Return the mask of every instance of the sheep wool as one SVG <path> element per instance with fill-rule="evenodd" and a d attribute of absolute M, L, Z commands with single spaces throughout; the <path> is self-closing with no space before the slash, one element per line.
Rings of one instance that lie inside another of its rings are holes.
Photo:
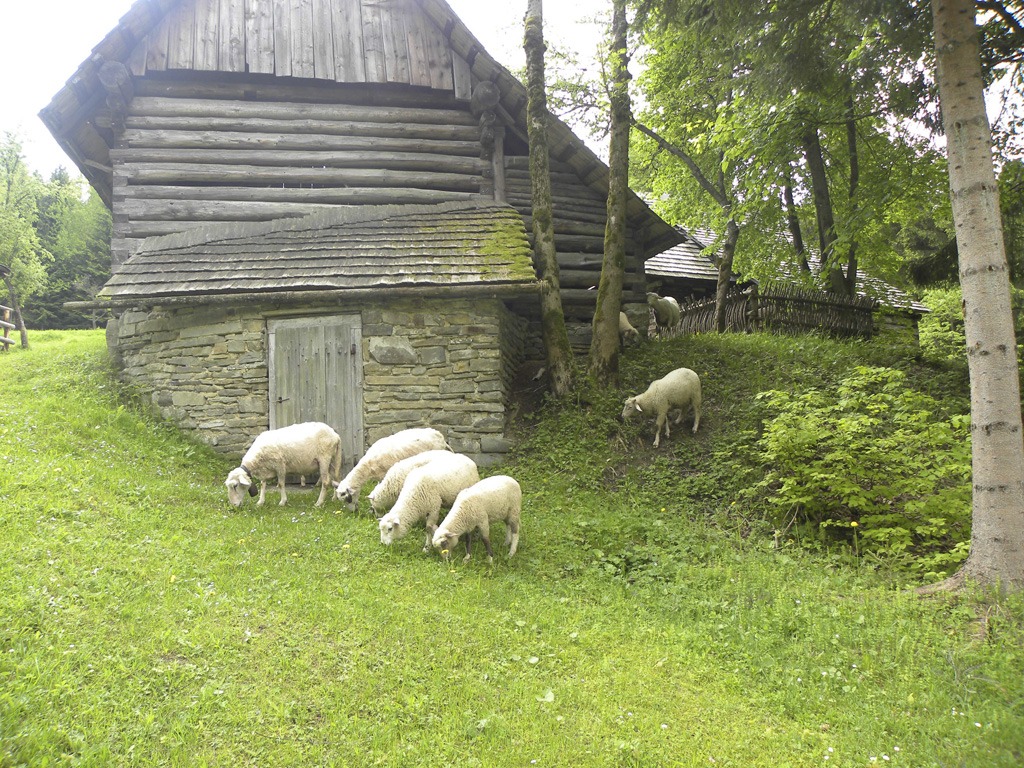
<path fill-rule="evenodd" d="M 657 329 L 660 334 L 676 329 L 681 320 L 681 311 L 677 301 L 672 297 L 662 297 L 650 291 L 647 295 L 647 300 L 654 313 Z"/>
<path fill-rule="evenodd" d="M 380 535 L 382 544 L 389 545 L 406 535 L 412 526 L 422 520 L 426 522 L 426 536 L 424 551 L 429 551 L 431 541 L 442 507 L 451 507 L 460 491 L 479 481 L 478 469 L 474 461 L 465 455 L 453 453 L 445 457 L 440 457 L 410 472 L 393 507 L 379 522 Z"/>
<path fill-rule="evenodd" d="M 410 428 L 377 440 L 341 482 L 336 485 L 335 498 L 344 501 L 350 510 L 356 509 L 360 492 L 363 485 L 372 480 L 381 480 L 393 465 L 404 458 L 430 450 L 450 449 L 444 437 L 438 430 L 431 428 Z"/>
<path fill-rule="evenodd" d="M 440 550 L 443 558 L 447 560 L 449 555 L 461 537 L 465 544 L 466 552 L 464 563 L 471 559 L 471 539 L 474 532 L 479 532 L 487 552 L 488 562 L 493 562 L 493 552 L 490 540 L 490 525 L 496 522 L 505 522 L 505 544 L 508 548 L 508 558 L 513 557 L 517 550 L 519 540 L 522 494 L 520 484 L 513 478 L 506 475 L 498 475 L 483 479 L 459 493 L 450 511 L 433 535 L 432 541 L 433 547 Z"/>
<path fill-rule="evenodd" d="M 640 342 L 640 336 L 639 332 L 630 322 L 625 312 L 619 311 L 619 327 L 620 343 L 624 346 L 627 344 L 634 344 Z"/>
<path fill-rule="evenodd" d="M 387 472 L 384 477 L 368 495 L 372 511 L 379 517 L 388 511 L 395 503 L 410 472 L 436 459 L 452 455 L 449 450 L 430 450 L 403 459 L 392 466 Z"/>
<path fill-rule="evenodd" d="M 679 410 L 674 424 L 681 423 L 688 410 L 692 409 L 694 417 L 693 433 L 697 432 L 701 418 L 702 391 L 699 376 L 689 368 L 680 368 L 651 383 L 644 393 L 626 399 L 621 416 L 623 420 L 642 414 L 653 414 L 656 418 L 656 434 L 653 447 L 659 447 L 662 427 L 667 438 L 670 433 L 668 419 L 670 411 Z"/>
<path fill-rule="evenodd" d="M 322 506 L 333 479 L 340 474 L 342 463 L 341 437 L 329 425 L 319 422 L 306 422 L 277 429 L 265 431 L 258 435 L 242 459 L 240 466 L 232 470 L 225 481 L 231 506 L 241 506 L 246 493 L 256 495 L 253 481 L 260 480 L 258 505 L 264 505 L 267 481 L 276 476 L 280 495 L 280 506 L 287 502 L 285 483 L 287 474 L 310 475 L 317 471 L 320 477 L 321 491 L 315 506 Z"/>

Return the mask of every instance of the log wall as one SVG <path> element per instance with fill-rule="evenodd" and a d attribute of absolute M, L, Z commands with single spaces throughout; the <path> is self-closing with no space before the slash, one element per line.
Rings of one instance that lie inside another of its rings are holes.
<path fill-rule="evenodd" d="M 468 110 L 444 105 L 411 107 L 403 105 L 289 101 L 280 87 L 260 96 L 267 100 L 246 101 L 226 87 L 209 86 L 195 99 L 193 86 L 141 80 L 110 155 L 113 168 L 114 229 L 112 250 L 115 266 L 128 258 L 142 238 L 182 231 L 200 224 L 264 220 L 303 215 L 331 205 L 429 204 L 476 197 L 493 171 L 489 162 L 480 158 L 480 128 Z"/>

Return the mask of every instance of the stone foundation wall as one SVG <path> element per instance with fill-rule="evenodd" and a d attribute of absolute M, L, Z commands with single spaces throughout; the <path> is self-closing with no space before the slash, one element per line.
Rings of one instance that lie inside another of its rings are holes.
<path fill-rule="evenodd" d="M 404 302 L 400 300 L 377 306 L 345 306 L 344 313 L 360 312 L 362 319 L 363 403 L 364 440 L 367 447 L 376 439 L 409 426 L 434 426 L 446 434 L 452 447 L 486 464 L 498 461 L 509 448 L 504 432 L 508 386 L 523 353 L 527 324 L 497 300 Z M 159 414 L 225 454 L 240 455 L 269 423 L 269 395 L 266 314 L 251 308 L 227 309 L 161 308 L 123 312 L 110 334 L 112 356 L 120 363 L 123 377 L 139 387 Z"/>

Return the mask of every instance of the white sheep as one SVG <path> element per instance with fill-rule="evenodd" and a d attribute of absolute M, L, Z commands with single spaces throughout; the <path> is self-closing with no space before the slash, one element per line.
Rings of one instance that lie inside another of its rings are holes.
<path fill-rule="evenodd" d="M 442 507 L 451 507 L 460 491 L 476 483 L 479 479 L 478 469 L 474 461 L 465 455 L 453 453 L 445 457 L 440 457 L 410 472 L 392 509 L 379 520 L 379 527 L 382 544 L 389 545 L 406 535 L 412 526 L 422 520 L 426 522 L 426 538 L 423 551 L 429 550 Z"/>
<path fill-rule="evenodd" d="M 451 455 L 450 450 L 430 450 L 403 459 L 392 466 L 368 496 L 371 508 L 379 518 L 392 507 L 396 501 L 409 474 L 412 470 L 424 465 L 435 459 Z"/>
<path fill-rule="evenodd" d="M 471 559 L 471 539 L 474 531 L 479 531 L 488 555 L 488 562 L 493 562 L 493 552 L 490 540 L 490 525 L 496 522 L 505 522 L 505 544 L 508 548 L 508 558 L 514 557 L 518 546 L 522 498 L 521 486 L 515 479 L 506 475 L 497 475 L 483 479 L 458 494 L 451 509 L 434 533 L 432 540 L 433 547 L 440 550 L 445 560 L 462 536 L 466 548 L 465 563 Z"/>
<path fill-rule="evenodd" d="M 667 418 L 670 411 L 678 409 L 679 413 L 675 420 L 676 425 L 681 422 L 687 410 L 692 408 L 694 416 L 693 433 L 697 432 L 701 415 L 702 393 L 699 376 L 692 370 L 685 368 L 680 368 L 651 383 L 644 393 L 625 399 L 622 414 L 623 421 L 638 414 L 654 414 L 656 418 L 656 434 L 653 447 L 659 447 L 662 426 L 664 426 L 665 436 L 669 438 L 669 428 Z"/>
<path fill-rule="evenodd" d="M 288 502 L 285 487 L 286 474 L 304 474 L 320 473 L 321 492 L 315 506 L 322 506 L 333 478 L 340 474 L 342 462 L 341 437 L 329 425 L 318 422 L 306 422 L 277 429 L 265 431 L 258 435 L 242 459 L 240 466 L 230 472 L 225 482 L 228 492 L 229 503 L 236 507 L 242 504 L 246 491 L 251 496 L 257 495 L 253 481 L 260 480 L 258 505 L 264 505 L 267 481 L 276 476 L 280 495 L 280 506 Z"/>
<path fill-rule="evenodd" d="M 630 322 L 625 312 L 619 311 L 619 329 L 620 343 L 624 346 L 627 344 L 634 344 L 640 342 L 640 336 L 639 332 Z"/>
<path fill-rule="evenodd" d="M 438 430 L 431 428 L 409 428 L 375 441 L 359 461 L 340 483 L 335 486 L 335 498 L 344 501 L 352 511 L 357 507 L 359 494 L 363 485 L 371 480 L 381 480 L 389 469 L 400 460 L 425 451 L 449 449 L 444 437 Z"/>
<path fill-rule="evenodd" d="M 647 295 L 647 301 L 654 313 L 656 326 L 659 334 L 672 330 L 679 325 L 681 318 L 681 311 L 677 301 L 672 297 L 662 297 L 650 291 Z"/>

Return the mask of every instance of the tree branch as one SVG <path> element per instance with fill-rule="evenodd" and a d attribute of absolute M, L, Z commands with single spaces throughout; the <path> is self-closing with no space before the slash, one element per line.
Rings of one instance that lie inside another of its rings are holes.
<path fill-rule="evenodd" d="M 634 126 L 644 134 L 651 138 L 663 149 L 679 159 L 684 163 L 700 186 L 725 210 L 730 210 L 731 204 L 723 190 L 718 189 L 706 176 L 690 155 L 680 148 L 665 139 L 653 130 L 637 120 L 633 117 L 632 122 Z"/>

